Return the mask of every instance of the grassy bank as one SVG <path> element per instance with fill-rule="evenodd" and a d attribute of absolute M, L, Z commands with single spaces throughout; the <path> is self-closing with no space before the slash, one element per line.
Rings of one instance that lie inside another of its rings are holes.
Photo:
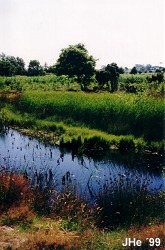
<path fill-rule="evenodd" d="M 109 148 L 132 149 L 144 150 L 148 149 L 154 151 L 163 151 L 163 137 L 164 103 L 162 98 L 155 98 L 144 95 L 124 94 L 119 93 L 117 94 L 93 94 L 63 92 L 49 91 L 51 92 L 35 91 L 29 91 L 22 94 L 16 94 L 2 95 L 0 118 L 2 123 L 9 125 L 16 126 L 32 130 L 29 132 L 34 134 L 55 143 L 71 147 L 80 147 L 84 146 L 88 148 L 101 148 L 105 149 Z M 37 134 L 38 129 L 43 131 Z"/>
<path fill-rule="evenodd" d="M 1 108 L 0 117 L 1 123 L 10 126 L 14 127 L 27 135 L 36 137 L 41 140 L 49 143 L 53 145 L 57 144 L 58 145 L 66 147 L 75 151 L 75 153 L 80 153 L 92 154 L 99 151 L 101 154 L 106 150 L 112 149 L 129 150 L 137 150 L 144 151 L 146 150 L 163 153 L 163 141 L 147 141 L 140 137 L 135 137 L 132 135 L 115 135 L 104 132 L 99 130 L 87 128 L 85 125 L 78 123 L 74 122 L 74 125 L 68 124 L 68 120 L 60 121 L 56 118 L 48 117 L 44 119 L 38 119 L 35 114 L 21 112 L 11 105 L 8 104 Z"/>
<path fill-rule="evenodd" d="M 146 97 L 145 95 L 121 94 L 89 94 L 81 93 L 59 92 L 46 92 L 30 91 L 24 93 L 20 100 L 19 109 L 22 111 L 34 114 L 39 118 L 45 119 L 48 118 L 51 120 L 63 120 L 68 124 L 73 125 L 78 122 L 90 128 L 104 131 L 110 134 L 119 135 L 133 135 L 136 137 L 142 137 L 147 140 L 162 140 L 163 136 L 163 132 L 164 106 L 163 99 L 158 99 Z"/>

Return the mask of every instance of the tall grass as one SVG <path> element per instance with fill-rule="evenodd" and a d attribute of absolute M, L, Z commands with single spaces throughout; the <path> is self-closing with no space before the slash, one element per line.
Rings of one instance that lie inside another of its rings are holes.
<path fill-rule="evenodd" d="M 134 179 L 130 178 L 130 172 L 126 172 L 124 173 L 118 173 L 119 179 L 111 175 L 109 179 L 106 175 L 105 183 L 100 186 L 98 195 L 96 199 L 96 220 L 100 226 L 111 228 L 116 227 L 121 225 L 128 227 L 131 225 L 137 225 L 139 226 L 146 225 L 152 221 L 159 219 L 164 221 L 165 217 L 164 215 L 165 195 L 162 191 L 158 193 L 156 189 L 151 191 L 148 190 L 150 182 L 148 178 L 142 179 L 137 173 Z"/>
<path fill-rule="evenodd" d="M 26 175 L 9 172 L 7 173 L 5 169 L 1 169 L 0 174 L 0 225 L 5 225 L 12 226 L 12 231 L 6 232 L 7 227 L 0 227 L 1 241 L 6 247 L 5 249 L 34 249 L 118 249 L 122 249 L 122 242 L 125 242 L 125 238 L 136 238 L 142 240 L 143 249 L 154 249 L 149 247 L 148 242 L 146 238 L 160 238 L 161 245 L 160 249 L 164 249 L 164 226 L 162 222 L 163 202 L 163 194 L 158 192 L 156 195 L 150 195 L 145 188 L 140 189 L 136 181 L 135 195 L 133 196 L 129 186 L 127 191 L 123 185 L 123 181 L 127 179 L 128 175 L 120 177 L 119 183 L 114 179 L 100 187 L 99 193 L 96 198 L 96 207 L 91 208 L 84 198 L 81 199 L 77 194 L 76 186 L 70 188 L 66 186 L 60 191 L 50 189 L 44 186 L 41 193 L 38 185 L 31 187 Z M 47 202 L 51 196 L 53 202 Z M 141 225 L 141 221 L 143 226 L 137 227 L 136 224 Z M 108 228 L 115 229 L 111 231 L 107 231 Z M 50 213 L 48 215 L 48 205 Z M 100 230 L 101 226 L 105 230 Z M 114 182 L 109 186 L 111 181 Z"/>
<path fill-rule="evenodd" d="M 145 95 L 123 94 L 93 94 L 62 92 L 56 92 L 52 91 L 48 92 L 34 91 L 28 91 L 23 94 L 18 107 L 23 111 L 35 114 L 39 118 L 51 117 L 52 120 L 60 119 L 70 123 L 79 122 L 89 127 L 101 130 L 116 135 L 127 135 L 131 134 L 137 137 L 142 137 L 148 140 L 162 140 L 163 136 L 164 104 L 163 99 L 159 98 L 148 97 Z"/>
<path fill-rule="evenodd" d="M 11 223 L 11 224 L 19 219 L 26 219 L 26 212 L 32 211 L 40 215 L 46 215 L 52 218 L 60 218 L 64 220 L 63 227 L 72 231 L 81 227 L 81 229 L 88 224 L 94 223 L 98 227 L 104 227 L 113 229 L 119 226 L 129 228 L 130 225 L 144 225 L 153 222 L 162 222 L 164 219 L 164 194 L 159 190 L 152 194 L 148 189 L 150 183 L 147 179 L 143 180 L 138 176 L 136 176 L 135 181 L 131 183 L 131 177 L 128 172 L 124 174 L 119 172 L 119 181 L 116 177 L 110 176 L 106 176 L 107 180 L 102 184 L 99 184 L 99 190 L 93 190 L 92 186 L 89 182 L 89 188 L 93 194 L 92 199 L 95 204 L 91 206 L 88 199 L 84 193 L 84 197 L 80 197 L 77 186 L 79 184 L 66 184 L 61 187 L 61 190 L 57 190 L 54 184 L 45 186 L 45 184 L 41 182 L 31 186 L 27 175 L 11 173 L 6 173 L 3 169 L 0 173 L 0 211 L 1 213 L 5 212 L 5 223 Z M 30 212 L 30 218 L 32 215 Z"/>

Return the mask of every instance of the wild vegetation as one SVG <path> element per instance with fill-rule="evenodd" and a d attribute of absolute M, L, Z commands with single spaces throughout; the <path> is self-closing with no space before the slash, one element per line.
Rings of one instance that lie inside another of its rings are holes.
<path fill-rule="evenodd" d="M 82 93 L 42 92 L 25 92 L 21 98 L 19 106 L 23 111 L 36 114 L 38 118 L 46 118 L 56 116 L 64 119 L 68 119 L 83 123 L 91 128 L 98 129 L 109 133 L 118 135 L 131 134 L 137 137 L 144 137 L 149 140 L 161 140 L 163 137 L 163 130 L 164 106 L 161 99 L 147 98 L 144 96 L 127 95 L 119 94 L 115 95 L 109 94 L 91 94 L 91 95 Z"/>
<path fill-rule="evenodd" d="M 4 76 L 0 76 L 0 93 L 20 92 L 24 92 L 26 90 L 44 90 L 48 91 L 57 90 L 73 91 L 77 92 L 81 91 L 81 87 L 77 80 L 77 76 L 71 77 L 66 75 L 62 75 L 58 76 L 54 74 L 48 74 L 44 76 L 10 76 L 12 77 Z M 141 74 L 137 75 L 129 74 L 120 74 L 118 80 L 118 90 L 127 93 L 145 93 L 149 96 L 163 96 L 164 92 L 164 82 L 159 80 L 159 74 L 163 73 L 151 73 L 149 74 Z M 97 71 L 96 73 L 96 77 L 92 77 L 89 85 L 87 90 L 95 92 L 105 91 L 109 90 L 109 84 L 100 77 L 98 83 L 97 78 Z M 104 72 L 101 71 L 103 75 Z"/>
<path fill-rule="evenodd" d="M 159 70 L 145 74 L 137 71 L 135 67 L 127 74 L 114 63 L 109 64 L 100 70 L 95 70 L 96 59 L 89 55 L 83 44 L 78 44 L 62 50 L 56 64 L 50 67 L 42 67 L 37 60 L 31 60 L 26 71 L 23 59 L 1 55 L 0 60 L 0 124 L 14 127 L 29 135 L 37 137 L 44 141 L 71 149 L 77 155 L 84 155 L 101 154 L 105 151 L 119 149 L 121 153 L 130 151 L 143 152 L 158 154 L 162 157 L 164 153 L 164 143 L 163 139 L 164 129 L 164 69 Z M 125 173 L 119 173 L 118 179 L 109 176 L 103 185 L 100 184 L 98 192 L 92 205 L 86 201 L 86 197 L 79 197 L 76 186 L 66 185 L 59 192 L 52 186 L 32 185 L 30 177 L 25 173 L 10 172 L 1 165 L 0 174 L 0 232 L 3 238 L 0 243 L 4 249 L 133 249 L 137 247 L 121 247 L 126 237 L 136 238 L 142 240 L 141 249 L 153 249 L 147 238 L 160 239 L 159 249 L 164 249 L 165 245 L 164 238 L 164 192 L 160 190 L 149 190 L 149 182 L 147 178 L 142 180 L 136 175 L 134 179 L 130 180 L 129 171 Z M 19 238 L 15 248 L 13 243 L 9 241 L 9 236 L 7 232 L 4 233 L 5 226 L 14 227 L 13 235 L 10 231 L 14 241 Z M 6 244 L 7 240 L 11 244 Z"/>
<path fill-rule="evenodd" d="M 30 180 L 24 175 L 1 170 L 0 177 L 0 209 L 1 213 L 0 220 L 0 230 L 2 230 L 5 224 L 8 228 L 14 225 L 15 231 L 10 234 L 10 240 L 8 240 L 8 234 L 3 232 L 3 242 L 0 242 L 1 246 L 7 247 L 11 249 L 15 249 L 12 244 L 11 238 L 17 239 L 17 249 L 53 249 L 125 249 L 122 245 L 126 237 L 137 237 L 142 240 L 142 249 L 152 249 L 146 238 L 160 238 L 160 244 L 159 249 L 163 249 L 165 243 L 164 238 L 163 218 L 164 214 L 162 204 L 164 197 L 163 193 L 158 193 L 154 195 L 147 193 L 147 182 L 140 191 L 137 181 L 133 197 L 132 195 L 130 183 L 128 183 L 129 189 L 123 190 L 124 186 L 118 191 L 115 181 L 109 190 L 107 182 L 104 187 L 100 187 L 100 191 L 94 207 L 92 208 L 81 198 L 76 193 L 76 189 L 66 186 L 65 192 L 58 193 L 48 187 L 43 188 L 41 185 L 30 186 Z M 118 193 L 116 201 L 112 199 L 112 191 Z M 110 201 L 112 203 L 110 211 L 107 207 Z M 123 182 L 125 177 L 121 175 L 120 182 Z M 100 226 L 105 228 L 103 232 L 100 228 Z M 155 225 L 155 222 L 159 223 L 159 227 Z M 111 227 L 111 231 L 106 230 Z M 136 213 L 134 213 L 136 207 Z"/>
<path fill-rule="evenodd" d="M 48 138 L 54 143 L 59 142 L 66 146 L 75 147 L 84 148 L 101 147 L 105 149 L 113 147 L 122 149 L 134 149 L 143 150 L 147 149 L 161 153 L 163 150 L 163 135 L 164 103 L 162 97 L 148 96 L 146 94 L 118 93 L 114 94 L 106 93 L 91 93 L 60 91 L 43 91 L 39 89 L 35 91 L 25 91 L 19 94 L 7 94 L 0 96 L 7 104 L 1 108 L 1 121 L 6 124 L 15 125 L 19 127 L 45 131 L 45 138 Z M 52 139 L 50 139 L 51 134 Z"/>

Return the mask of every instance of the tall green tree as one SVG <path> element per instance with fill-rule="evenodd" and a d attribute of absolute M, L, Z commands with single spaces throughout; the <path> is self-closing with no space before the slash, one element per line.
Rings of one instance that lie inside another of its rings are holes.
<path fill-rule="evenodd" d="M 3 60 L 1 61 L 0 59 L 0 76 L 11 76 L 15 74 L 15 68 L 14 67 L 9 61 Z"/>
<path fill-rule="evenodd" d="M 110 63 L 112 64 L 108 64 L 105 68 L 105 70 L 108 74 L 110 82 L 111 88 L 111 92 L 114 92 L 118 90 L 118 84 L 119 72 L 119 68 L 116 63 Z"/>
<path fill-rule="evenodd" d="M 96 62 L 94 58 L 88 54 L 88 52 L 85 47 L 84 44 L 77 44 L 75 45 L 70 45 L 68 48 L 62 49 L 56 64 L 55 67 L 55 73 L 58 75 L 67 75 L 70 77 L 77 76 L 77 79 L 83 89 L 87 87 L 90 82 L 92 76 L 94 75 Z"/>
<path fill-rule="evenodd" d="M 104 70 L 106 69 L 101 69 L 103 70 L 96 70 L 96 79 L 98 83 L 100 89 L 102 89 L 105 84 L 108 85 L 109 77 L 109 75 L 107 71 Z"/>
<path fill-rule="evenodd" d="M 118 82 L 119 74 L 122 73 L 123 73 L 123 69 L 118 67 L 116 63 L 113 63 L 109 64 L 101 70 L 96 71 L 96 80 L 97 80 L 99 85 L 101 88 L 106 84 L 109 90 L 109 91 L 114 92 L 118 90 Z"/>
<path fill-rule="evenodd" d="M 16 57 L 14 62 L 15 66 L 15 74 L 18 75 L 24 75 L 26 70 L 25 69 L 25 63 L 23 59 L 19 57 Z"/>
<path fill-rule="evenodd" d="M 137 74 L 138 72 L 135 66 L 131 69 L 130 74 Z"/>
<path fill-rule="evenodd" d="M 0 75 L 8 76 L 15 75 L 21 75 L 25 74 L 25 64 L 22 58 L 18 57 L 10 56 L 6 56 L 3 52 L 0 56 Z"/>
<path fill-rule="evenodd" d="M 29 62 L 28 69 L 28 74 L 29 76 L 33 76 L 44 75 L 44 71 L 42 66 L 41 66 L 39 61 L 37 60 L 32 60 Z"/>

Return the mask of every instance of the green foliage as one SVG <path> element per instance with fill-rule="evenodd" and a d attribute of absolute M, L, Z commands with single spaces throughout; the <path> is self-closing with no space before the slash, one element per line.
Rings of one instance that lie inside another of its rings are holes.
<path fill-rule="evenodd" d="M 79 85 L 76 80 L 75 78 L 68 78 L 70 77 L 64 75 L 60 76 L 52 75 L 47 75 L 43 76 L 21 76 L 5 77 L 1 77 L 0 75 L 0 87 L 1 91 L 6 92 L 15 92 L 19 91 L 20 92 L 27 90 L 48 90 L 46 91 L 51 90 L 66 89 L 74 91 L 79 91 L 80 89 Z"/>
<path fill-rule="evenodd" d="M 22 58 L 16 57 L 16 58 L 13 56 L 6 56 L 5 54 L 1 54 L 0 57 L 0 75 L 3 76 L 21 75 L 23 75 L 25 74 L 25 64 Z"/>
<path fill-rule="evenodd" d="M 126 83 L 124 87 L 127 93 L 136 93 L 145 92 L 147 90 L 147 86 L 144 82 L 144 84 L 134 83 L 128 83 L 127 85 Z"/>
<path fill-rule="evenodd" d="M 119 69 L 116 63 L 112 63 L 110 64 L 109 64 L 105 67 L 105 71 L 108 73 L 108 77 L 110 81 L 111 85 L 111 92 L 114 92 L 118 90 L 118 83 L 119 73 Z"/>
<path fill-rule="evenodd" d="M 14 73 L 14 66 L 8 61 L 0 61 L 0 75 L 3 76 L 10 76 L 14 75 L 15 71 Z"/>
<path fill-rule="evenodd" d="M 154 74 L 150 76 L 147 77 L 147 81 L 151 83 L 152 82 L 158 82 L 160 85 L 161 81 L 162 83 L 164 79 L 164 73 L 162 72 L 157 72 L 156 76 L 155 74 Z"/>
<path fill-rule="evenodd" d="M 134 140 L 133 136 L 126 136 L 128 137 L 121 138 L 120 142 L 119 143 L 119 149 L 122 151 L 130 149 L 134 149 L 135 147 Z"/>
<path fill-rule="evenodd" d="M 62 220 L 62 221 L 61 225 L 62 229 L 71 231 L 75 231 L 79 229 L 79 227 L 78 222 L 75 222 L 71 220 Z"/>
<path fill-rule="evenodd" d="M 41 76 L 20 76 L 4 77 L 0 76 L 0 91 L 8 93 L 11 92 L 18 92 L 16 91 L 22 92 L 29 89 L 32 90 L 42 90 L 46 91 L 51 90 L 61 90 L 76 91 L 80 91 L 80 84 L 78 83 L 77 76 L 73 77 L 70 77 L 66 75 L 57 76 L 52 74 Z M 118 88 L 122 93 L 122 91 L 130 93 L 134 93 L 138 94 L 140 92 L 144 92 L 148 95 L 153 95 L 151 96 L 160 95 L 164 95 L 164 82 L 159 83 L 158 79 L 154 81 L 152 79 L 152 74 L 141 74 L 136 75 L 126 74 L 120 74 L 118 81 Z M 90 80 L 90 85 L 88 85 L 88 90 L 93 92 L 98 89 L 103 90 L 111 90 L 109 75 L 108 71 L 102 70 L 98 70 L 95 72 L 96 76 L 93 76 Z"/>
<path fill-rule="evenodd" d="M 118 67 L 116 63 L 110 63 L 112 64 L 108 64 L 105 68 L 101 70 L 97 70 L 96 73 L 96 79 L 100 88 L 101 88 L 106 84 L 109 90 L 109 91 L 114 92 L 118 90 L 118 81 L 120 71 L 122 75 L 123 72 L 123 69 Z M 109 84 L 110 82 L 110 86 Z"/>
<path fill-rule="evenodd" d="M 130 74 L 137 74 L 138 73 L 136 67 L 134 66 L 131 70 Z"/>
<path fill-rule="evenodd" d="M 138 84 L 143 83 L 147 83 L 147 76 L 148 78 L 149 74 L 142 74 L 138 75 L 140 74 L 135 75 L 131 74 L 122 74 L 124 75 L 120 75 L 119 80 L 120 83 L 126 84 L 133 83 L 131 84 L 135 83 Z"/>
<path fill-rule="evenodd" d="M 161 74 L 161 76 L 157 76 L 157 75 L 149 73 L 147 74 L 135 74 L 137 75 L 130 74 L 126 74 L 120 75 L 119 80 L 120 90 L 123 91 L 130 93 L 134 93 L 139 94 L 137 93 L 143 92 L 150 96 L 150 95 L 154 96 L 158 95 L 162 96 L 164 93 L 164 76 L 162 72 L 161 73 L 157 73 L 157 74 Z"/>
<path fill-rule="evenodd" d="M 35 60 L 31 60 L 29 63 L 28 70 L 28 74 L 29 76 L 33 76 L 44 75 L 44 71 L 42 67 L 39 62 L 40 61 Z"/>
<path fill-rule="evenodd" d="M 91 78 L 94 74 L 95 61 L 93 57 L 88 55 L 88 51 L 85 48 L 83 44 L 78 44 L 76 45 L 70 45 L 67 49 L 63 49 L 55 66 L 55 71 L 57 75 L 67 75 L 70 77 L 77 76 L 77 78 L 78 82 L 82 84 L 85 88 L 89 83 Z"/>
<path fill-rule="evenodd" d="M 103 88 L 104 84 L 108 84 L 108 79 L 109 81 L 108 76 L 108 75 L 106 71 L 104 70 L 97 70 L 96 73 L 96 79 L 98 83 L 99 87 L 99 88 Z"/>
<path fill-rule="evenodd" d="M 70 118 L 75 121 L 83 123 L 91 128 L 98 129 L 105 131 L 111 134 L 120 135 L 129 135 L 131 134 L 137 137 L 143 137 L 147 140 L 162 140 L 163 136 L 164 104 L 161 99 L 154 98 L 143 95 L 119 94 L 87 94 L 83 93 L 57 92 L 34 92 L 30 91 L 23 94 L 20 103 L 21 110 L 27 112 L 31 112 L 40 117 L 44 118 L 56 115 L 64 120 Z"/>

